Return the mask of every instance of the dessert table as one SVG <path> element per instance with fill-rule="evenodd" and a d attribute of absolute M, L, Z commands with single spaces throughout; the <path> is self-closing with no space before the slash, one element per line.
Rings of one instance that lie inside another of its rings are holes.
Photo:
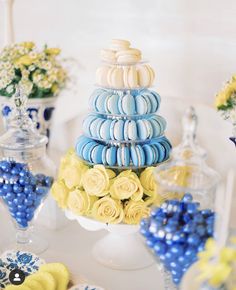
<path fill-rule="evenodd" d="M 160 290 L 164 289 L 160 272 L 155 264 L 149 268 L 133 271 L 123 271 L 113 270 L 105 267 L 96 262 L 92 257 L 91 252 L 91 248 L 96 241 L 105 235 L 105 231 L 91 232 L 85 230 L 76 222 L 68 222 L 68 224 L 62 229 L 54 231 L 46 229 L 41 226 L 37 226 L 37 229 L 42 236 L 48 240 L 49 244 L 48 250 L 42 254 L 42 258 L 49 262 L 57 261 L 65 263 L 69 268 L 72 274 L 73 280 L 76 282 L 87 281 L 102 286 L 107 290 Z M 14 229 L 10 220 L 5 210 L 1 206 L 0 211 L 0 227 L 2 233 L 0 237 L 0 250 L 5 239 L 13 237 L 14 233 Z"/>

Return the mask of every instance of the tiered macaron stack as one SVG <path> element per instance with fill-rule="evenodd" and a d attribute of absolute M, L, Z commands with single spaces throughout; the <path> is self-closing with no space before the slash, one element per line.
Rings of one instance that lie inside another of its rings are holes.
<path fill-rule="evenodd" d="M 92 112 L 84 119 L 83 126 L 84 135 L 79 138 L 77 142 L 76 149 L 78 156 L 89 163 L 94 164 L 101 164 L 112 167 L 144 167 L 154 165 L 162 162 L 168 159 L 171 148 L 171 144 L 164 135 L 166 127 L 166 122 L 164 118 L 156 114 L 159 108 L 161 100 L 159 94 L 154 91 L 147 88 L 152 85 L 154 78 L 154 71 L 149 65 L 142 61 L 141 51 L 130 47 L 129 41 L 116 39 L 112 40 L 110 49 L 103 49 L 101 53 L 102 60 L 104 64 L 98 68 L 96 75 L 96 82 L 99 87 L 93 93 L 90 99 L 90 109 Z"/>
<path fill-rule="evenodd" d="M 96 81 L 98 86 L 91 96 L 89 104 L 90 112 L 83 122 L 83 135 L 78 138 L 75 150 L 70 150 L 62 160 L 57 180 L 52 187 L 52 195 L 60 207 L 67 210 L 76 215 L 83 215 L 104 223 L 111 224 L 123 223 L 137 225 L 141 219 L 148 216 L 150 212 L 150 206 L 161 203 L 163 199 L 157 192 L 153 172 L 155 165 L 162 163 L 170 157 L 171 145 L 165 136 L 166 122 L 164 118 L 156 114 L 160 105 L 160 96 L 154 91 L 147 88 L 152 85 L 154 78 L 154 70 L 141 59 L 141 52 L 136 49 L 130 48 L 130 42 L 123 40 L 113 40 L 110 49 L 102 49 L 102 66 L 97 70 Z"/>

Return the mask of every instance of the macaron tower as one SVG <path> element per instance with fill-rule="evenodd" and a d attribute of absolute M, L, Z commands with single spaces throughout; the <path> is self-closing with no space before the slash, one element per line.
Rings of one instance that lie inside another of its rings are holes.
<path fill-rule="evenodd" d="M 78 138 L 75 149 L 68 152 L 61 162 L 58 179 L 53 185 L 52 194 L 60 206 L 76 215 L 84 215 L 107 224 L 116 224 L 121 223 L 137 225 L 143 217 L 147 217 L 150 211 L 150 206 L 157 201 L 156 184 L 152 173 L 155 167 L 169 158 L 171 148 L 171 144 L 165 136 L 166 122 L 164 118 L 157 114 L 161 100 L 159 94 L 151 89 L 154 79 L 154 71 L 147 63 L 142 60 L 141 51 L 130 47 L 130 41 L 114 39 L 111 43 L 110 48 L 101 50 L 102 65 L 97 69 L 96 76 L 97 87 L 91 95 L 89 103 L 89 113 L 83 122 L 83 135 Z M 161 200 L 157 200 L 160 205 Z"/>
<path fill-rule="evenodd" d="M 156 165 L 168 159 L 171 148 L 171 144 L 164 135 L 166 127 L 166 122 L 164 118 L 156 114 L 159 108 L 161 100 L 159 94 L 148 88 L 152 86 L 154 80 L 155 74 L 153 70 L 146 62 L 142 61 L 141 51 L 134 48 L 130 48 L 130 41 L 114 39 L 111 43 L 110 49 L 104 49 L 100 52 L 103 63 L 97 70 L 96 75 L 96 82 L 99 87 L 92 93 L 89 106 L 91 112 L 85 119 L 83 123 L 83 129 L 84 135 L 77 140 L 76 151 L 79 157 L 91 164 L 102 164 L 106 166 L 124 168 L 144 168 L 148 166 Z"/>

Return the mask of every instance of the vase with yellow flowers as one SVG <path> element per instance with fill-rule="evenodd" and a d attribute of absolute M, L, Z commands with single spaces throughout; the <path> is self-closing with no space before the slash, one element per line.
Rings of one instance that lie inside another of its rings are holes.
<path fill-rule="evenodd" d="M 232 137 L 230 137 L 230 139 L 236 146 L 236 75 L 235 75 L 230 79 L 232 80 L 228 81 L 221 91 L 217 94 L 215 102 L 215 105 L 218 111 L 220 111 L 225 120 L 229 120 L 231 122 L 233 126 Z"/>
<path fill-rule="evenodd" d="M 33 42 L 23 42 L 10 45 L 3 48 L 0 53 L 0 94 L 1 112 L 3 117 L 5 129 L 7 129 L 13 105 L 11 99 L 14 94 L 16 89 L 16 85 L 20 85 L 24 90 L 28 97 L 27 112 L 34 122 L 37 129 L 42 133 L 48 136 L 50 135 L 50 127 L 57 97 L 61 91 L 65 86 L 67 79 L 67 73 L 59 59 L 60 49 L 58 48 L 50 48 L 45 45 L 41 50 L 37 48 Z"/>

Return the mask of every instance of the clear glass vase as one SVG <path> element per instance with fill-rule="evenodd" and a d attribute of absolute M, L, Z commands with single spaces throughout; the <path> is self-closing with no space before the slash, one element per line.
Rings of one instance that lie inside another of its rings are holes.
<path fill-rule="evenodd" d="M 14 242 L 6 241 L 6 249 L 13 249 L 29 251 L 37 254 L 44 251 L 47 247 L 47 243 L 38 237 L 32 236 L 33 227 L 33 223 L 43 205 L 43 203 L 49 193 L 55 173 L 55 167 L 53 163 L 48 157 L 46 153 L 46 145 L 48 141 L 47 137 L 39 135 L 35 129 L 34 125 L 28 116 L 25 107 L 26 97 L 19 88 L 14 97 L 15 107 L 8 131 L 0 137 L 0 150 L 2 158 L 0 161 L 0 199 L 5 207 L 8 211 L 15 226 L 16 230 L 16 238 Z"/>

